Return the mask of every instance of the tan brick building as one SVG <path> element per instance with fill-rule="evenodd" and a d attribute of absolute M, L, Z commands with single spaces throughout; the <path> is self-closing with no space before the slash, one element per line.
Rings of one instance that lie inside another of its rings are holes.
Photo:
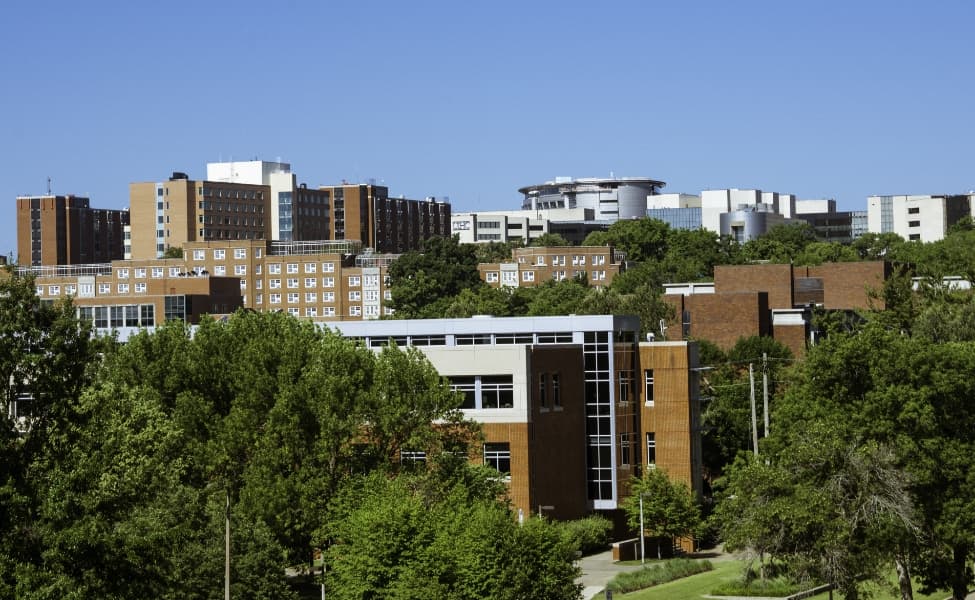
<path fill-rule="evenodd" d="M 24 266 L 63 265 L 104 262 L 124 258 L 124 227 L 129 224 L 129 212 L 124 210 L 92 209 L 88 198 L 70 195 L 48 195 L 35 197 L 17 197 L 16 202 L 17 212 L 18 262 Z"/>
<path fill-rule="evenodd" d="M 450 236 L 450 203 L 432 200 L 416 200 L 401 198 L 389 198 L 387 187 L 370 184 L 344 184 L 333 186 L 322 186 L 318 188 L 331 196 L 330 215 L 330 240 L 360 240 L 364 247 L 372 248 L 378 253 L 399 253 L 420 249 L 422 241 L 429 238 Z"/>
<path fill-rule="evenodd" d="M 185 174 L 176 172 L 167 182 L 130 183 L 130 217 L 131 245 L 127 257 L 135 259 L 160 258 L 168 248 L 180 248 L 187 242 L 221 240 L 261 240 L 270 238 L 270 186 L 222 182 L 192 181 Z"/>
<path fill-rule="evenodd" d="M 481 279 L 493 287 L 532 287 L 551 280 L 558 281 L 584 275 L 592 286 L 608 287 L 624 267 L 624 256 L 609 246 L 567 246 L 565 247 L 530 247 L 513 249 L 511 262 L 478 264 L 478 268 Z"/>

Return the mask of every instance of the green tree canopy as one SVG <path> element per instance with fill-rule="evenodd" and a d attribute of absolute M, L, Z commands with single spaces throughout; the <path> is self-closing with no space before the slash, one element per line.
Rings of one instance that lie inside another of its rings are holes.
<path fill-rule="evenodd" d="M 642 477 L 631 479 L 629 496 L 623 500 L 623 508 L 630 526 L 638 530 L 642 522 L 646 534 L 652 537 L 670 539 L 695 535 L 701 524 L 700 510 L 696 503 L 692 492 L 685 484 L 671 480 L 663 469 L 648 469 Z M 661 547 L 658 539 L 657 554 L 661 559 Z"/>

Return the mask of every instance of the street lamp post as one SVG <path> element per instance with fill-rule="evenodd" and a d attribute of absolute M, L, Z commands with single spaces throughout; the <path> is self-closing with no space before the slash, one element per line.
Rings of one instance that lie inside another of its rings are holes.
<path fill-rule="evenodd" d="M 640 540 L 641 560 L 641 564 L 645 564 L 645 539 L 644 520 L 643 497 L 642 492 L 639 496 L 640 522 Z"/>

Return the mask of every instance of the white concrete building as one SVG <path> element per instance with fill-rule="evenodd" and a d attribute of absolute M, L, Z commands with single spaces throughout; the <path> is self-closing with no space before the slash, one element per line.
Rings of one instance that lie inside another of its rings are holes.
<path fill-rule="evenodd" d="M 742 243 L 763 234 L 772 226 L 792 223 L 796 213 L 796 195 L 762 191 L 756 189 L 744 190 L 733 188 L 731 189 L 706 190 L 701 193 L 702 227 L 723 235 L 730 235 Z"/>
<path fill-rule="evenodd" d="M 577 208 L 573 209 L 555 208 L 551 209 L 504 211 L 492 211 L 455 213 L 451 215 L 451 235 L 458 235 L 460 243 L 477 243 L 522 241 L 527 245 L 533 240 L 551 231 L 551 222 L 588 221 L 593 219 L 592 209 Z"/>
<path fill-rule="evenodd" d="M 894 233 L 909 241 L 932 242 L 943 239 L 950 227 L 966 216 L 974 218 L 975 193 L 956 195 L 910 195 L 868 196 L 867 207 L 868 231 L 874 233 Z"/>

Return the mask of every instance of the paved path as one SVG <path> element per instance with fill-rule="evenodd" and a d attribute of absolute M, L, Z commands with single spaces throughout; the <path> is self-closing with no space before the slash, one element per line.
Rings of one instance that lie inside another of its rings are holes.
<path fill-rule="evenodd" d="M 612 550 L 601 553 L 584 557 L 578 562 L 583 573 L 577 582 L 583 584 L 583 599 L 589 600 L 598 593 L 602 592 L 610 580 L 618 573 L 622 572 L 639 570 L 642 565 L 622 565 L 614 562 L 612 556 Z M 729 554 L 722 552 L 720 548 L 689 555 L 695 558 L 705 558 L 712 561 L 732 560 L 733 556 Z"/>

